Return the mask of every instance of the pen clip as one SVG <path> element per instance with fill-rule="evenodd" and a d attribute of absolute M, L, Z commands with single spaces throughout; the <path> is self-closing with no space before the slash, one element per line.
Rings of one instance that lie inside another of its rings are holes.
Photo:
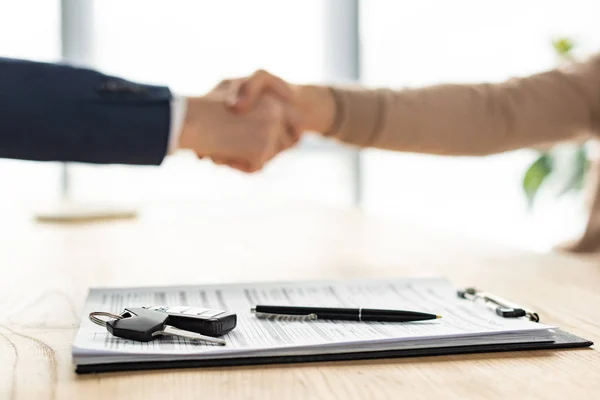
<path fill-rule="evenodd" d="M 250 312 L 254 313 L 257 318 L 264 319 L 269 319 L 283 321 L 313 321 L 318 319 L 317 314 L 312 313 L 304 315 L 277 314 L 272 313 L 258 312 L 253 307 Z"/>
<path fill-rule="evenodd" d="M 538 314 L 521 307 L 514 305 L 507 301 L 502 299 L 497 296 L 484 292 L 480 291 L 475 288 L 465 288 L 467 289 L 457 291 L 458 297 L 476 302 L 479 301 L 484 303 L 488 307 L 492 309 L 498 315 L 505 318 L 516 318 L 525 317 L 534 322 L 539 322 L 540 319 Z"/>

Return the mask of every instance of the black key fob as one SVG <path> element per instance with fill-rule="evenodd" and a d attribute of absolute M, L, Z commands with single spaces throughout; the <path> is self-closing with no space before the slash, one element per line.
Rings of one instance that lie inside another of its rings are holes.
<path fill-rule="evenodd" d="M 236 327 L 237 321 L 237 315 L 228 311 L 186 306 L 153 306 L 151 307 L 142 307 L 145 309 L 163 312 L 169 315 L 168 324 L 180 329 L 197 333 L 208 336 L 216 337 L 224 335 L 230 332 Z"/>
<path fill-rule="evenodd" d="M 170 317 L 164 313 L 154 312 L 146 309 L 132 308 L 124 311 L 121 315 L 124 318 L 120 319 L 110 320 L 106 322 L 106 328 L 113 336 L 137 341 L 146 342 L 153 340 L 163 332 Z"/>

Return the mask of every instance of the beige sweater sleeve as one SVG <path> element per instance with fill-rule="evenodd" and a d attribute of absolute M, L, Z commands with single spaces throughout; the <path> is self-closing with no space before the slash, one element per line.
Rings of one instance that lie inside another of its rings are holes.
<path fill-rule="evenodd" d="M 454 155 L 483 155 L 571 139 L 600 131 L 600 53 L 584 62 L 573 64 L 565 69 L 557 69 L 521 78 L 515 78 L 502 83 L 486 84 L 447 84 L 406 90 L 331 88 L 337 104 L 336 120 L 332 129 L 327 135 L 352 145 L 402 151 Z"/>

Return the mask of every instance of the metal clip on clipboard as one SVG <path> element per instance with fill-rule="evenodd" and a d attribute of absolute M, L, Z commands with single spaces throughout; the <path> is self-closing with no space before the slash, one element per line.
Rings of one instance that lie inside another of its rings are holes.
<path fill-rule="evenodd" d="M 539 322 L 539 318 L 538 314 L 513 304 L 492 294 L 480 291 L 474 288 L 465 288 L 467 289 L 457 291 L 458 297 L 476 302 L 481 302 L 486 306 L 494 311 L 498 315 L 505 318 L 516 318 L 525 317 L 534 322 Z"/>

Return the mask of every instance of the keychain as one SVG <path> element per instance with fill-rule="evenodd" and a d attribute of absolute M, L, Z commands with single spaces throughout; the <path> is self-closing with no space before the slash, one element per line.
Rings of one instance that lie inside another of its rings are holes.
<path fill-rule="evenodd" d="M 196 340 L 200 340 L 225 346 L 225 340 L 216 337 L 230 333 L 235 327 L 237 322 L 236 314 L 221 310 L 208 309 L 184 306 L 179 307 L 153 306 L 154 307 L 127 308 L 119 315 L 106 312 L 93 312 L 89 314 L 90 320 L 96 324 L 104 327 L 114 336 L 137 341 L 148 342 L 165 335 L 181 337 Z M 110 318 L 107 322 L 97 317 L 102 316 Z"/>

